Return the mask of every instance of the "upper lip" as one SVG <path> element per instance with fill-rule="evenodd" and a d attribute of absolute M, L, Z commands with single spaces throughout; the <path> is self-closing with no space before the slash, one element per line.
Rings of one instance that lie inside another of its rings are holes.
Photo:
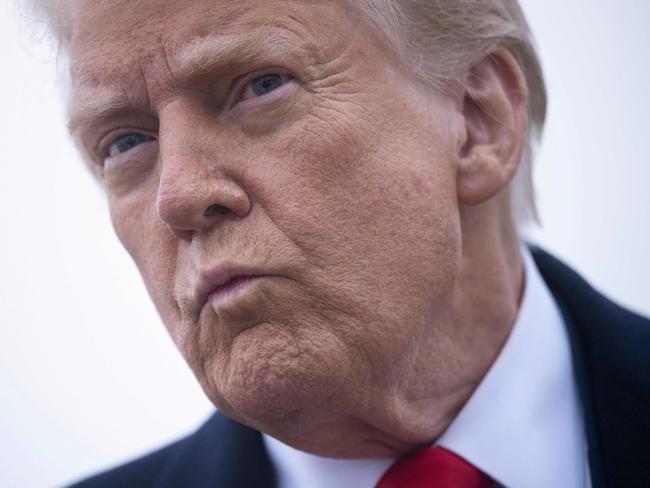
<path fill-rule="evenodd" d="M 254 267 L 222 262 L 215 266 L 204 270 L 200 272 L 194 290 L 194 298 L 199 310 L 207 303 L 208 297 L 219 288 L 225 285 L 236 278 L 262 276 L 268 274 Z"/>

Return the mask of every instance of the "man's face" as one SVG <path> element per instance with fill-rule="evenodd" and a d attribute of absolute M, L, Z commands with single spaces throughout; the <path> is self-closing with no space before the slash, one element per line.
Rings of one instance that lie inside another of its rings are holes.
<path fill-rule="evenodd" d="M 116 234 L 133 257 L 168 330 L 214 404 L 228 415 L 283 438 L 296 438 L 347 416 L 357 416 L 411 383 L 423 354 L 435 363 L 436 347 L 429 338 L 448 315 L 460 258 L 460 238 L 454 162 L 458 149 L 452 132 L 454 105 L 447 96 L 418 86 L 344 1 L 198 0 L 91 1 L 82 1 L 72 46 L 73 112 L 81 116 L 72 126 L 85 152 L 102 173 Z"/>

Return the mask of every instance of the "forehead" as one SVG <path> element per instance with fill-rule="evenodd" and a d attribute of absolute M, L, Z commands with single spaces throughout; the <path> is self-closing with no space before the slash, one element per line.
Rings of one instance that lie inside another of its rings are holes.
<path fill-rule="evenodd" d="M 152 72 L 166 72 L 171 76 L 184 69 L 190 71 L 196 66 L 187 66 L 188 61 L 200 62 L 202 58 L 232 55 L 235 59 L 254 54 L 257 49 L 278 47 L 287 49 L 292 43 L 295 50 L 311 50 L 313 55 L 327 59 L 327 50 L 345 41 L 342 34 L 344 24 L 352 25 L 352 6 L 342 0 L 80 0 L 75 14 L 70 54 L 73 98 L 87 98 L 83 92 L 91 88 L 103 93 L 108 93 L 107 87 L 125 89 L 125 86 L 137 85 Z"/>
<path fill-rule="evenodd" d="M 73 44 L 84 46 L 103 43 L 107 40 L 119 39 L 133 47 L 134 42 L 155 40 L 171 42 L 183 39 L 189 35 L 199 36 L 217 32 L 226 32 L 243 28 L 251 23 L 262 23 L 275 20 L 280 16 L 293 13 L 299 15 L 302 22 L 309 19 L 304 14 L 314 10 L 322 13 L 322 7 L 342 6 L 345 2 L 333 0 L 318 1 L 314 0 L 78 0 L 73 21 Z"/>

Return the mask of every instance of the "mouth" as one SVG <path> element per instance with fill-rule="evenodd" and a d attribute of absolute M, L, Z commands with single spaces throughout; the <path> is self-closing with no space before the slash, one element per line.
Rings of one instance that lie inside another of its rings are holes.
<path fill-rule="evenodd" d="M 200 273 L 194 292 L 194 299 L 199 311 L 208 303 L 214 307 L 223 305 L 234 300 L 237 297 L 243 294 L 253 285 L 257 282 L 272 276 L 259 270 L 244 267 L 226 264 L 222 264 Z"/>
<path fill-rule="evenodd" d="M 238 296 L 244 294 L 247 289 L 255 282 L 267 277 L 266 275 L 239 275 L 233 277 L 226 284 L 216 287 L 208 296 L 206 302 L 214 307 L 218 307 L 224 305 L 233 300 Z"/>

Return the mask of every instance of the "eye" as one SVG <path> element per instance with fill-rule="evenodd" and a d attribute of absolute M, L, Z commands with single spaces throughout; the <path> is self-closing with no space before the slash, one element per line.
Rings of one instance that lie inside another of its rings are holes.
<path fill-rule="evenodd" d="M 239 101 L 244 101 L 249 99 L 262 97 L 282 87 L 293 79 L 291 76 L 277 73 L 268 73 L 255 78 L 246 85 Z"/>
<path fill-rule="evenodd" d="M 153 137 L 145 134 L 133 132 L 121 135 L 109 146 L 109 157 L 115 157 L 125 153 L 144 143 L 154 141 Z"/>

